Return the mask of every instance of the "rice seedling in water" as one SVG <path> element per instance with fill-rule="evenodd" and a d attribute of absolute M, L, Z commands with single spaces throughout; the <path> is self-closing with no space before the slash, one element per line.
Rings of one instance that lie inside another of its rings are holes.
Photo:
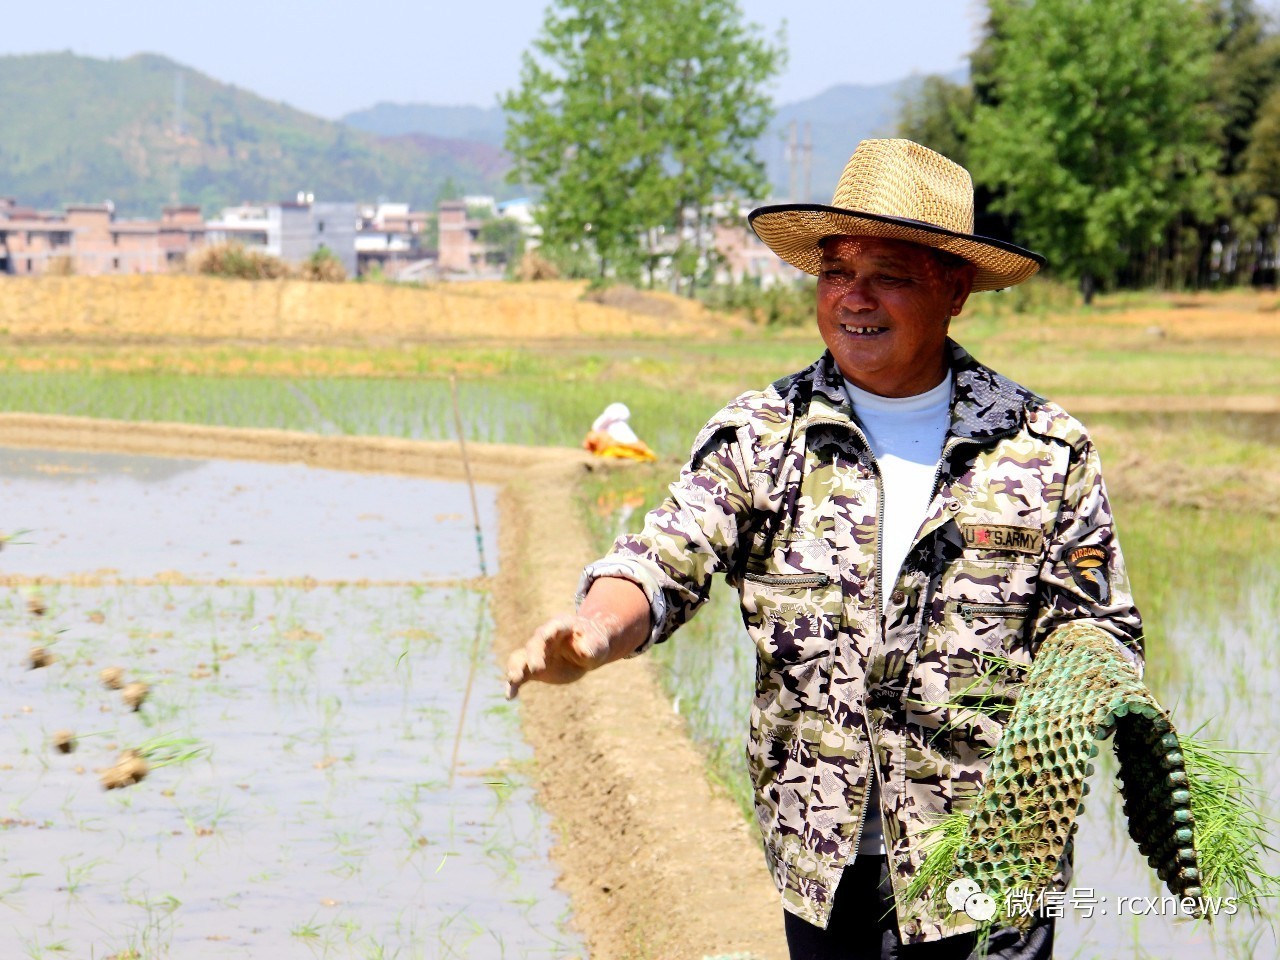
<path fill-rule="evenodd" d="M 56 823 L 2 831 L 11 862 L 40 862 L 41 851 L 76 851 L 108 862 L 82 877 L 72 899 L 50 893 L 64 884 L 63 869 L 21 881 L 0 878 L 0 899 L 15 911 L 13 924 L 0 931 L 0 956 L 21 956 L 18 936 L 42 943 L 69 935 L 75 956 L 137 950 L 142 957 L 208 954 L 207 934 L 226 932 L 265 956 L 299 951 L 303 943 L 321 953 L 432 956 L 434 916 L 457 909 L 465 896 L 485 926 L 500 928 L 509 956 L 548 957 L 576 953 L 547 947 L 566 901 L 552 886 L 546 825 L 528 810 L 527 773 L 504 760 L 527 753 L 516 726 L 517 708 L 502 700 L 485 643 L 492 631 L 481 592 L 460 588 L 208 587 L 166 584 L 157 587 L 59 585 L 45 591 L 51 621 L 67 613 L 86 625 L 79 651 L 59 643 L 63 659 L 52 672 L 10 671 L 0 677 L 0 692 L 8 703 L 34 703 L 37 717 L 0 725 L 5 758 L 18 760 L 7 802 L 53 812 Z M 138 786 L 101 794 L 94 774 L 77 774 L 75 765 L 109 766 L 130 746 L 149 771 Z M 99 686 L 98 670 L 120 665 L 116 682 L 154 677 L 154 694 L 135 716 Z M 466 671 L 477 664 L 455 791 L 444 788 Z M 25 594 L 0 590 L 0 615 L 13 632 L 29 626 Z M 49 735 L 58 726 L 83 730 L 77 752 L 66 759 L 51 749 Z M 219 684 L 189 677 L 197 661 L 209 662 L 214 641 L 226 660 Z M 351 926 L 309 918 L 328 896 L 347 906 Z M 216 778 L 181 765 L 216 743 Z M 316 771 L 322 733 L 345 762 Z M 393 925 L 396 909 L 426 914 L 415 931 Z M 60 927 L 51 936 L 37 927 L 47 905 Z M 325 842 L 327 832 L 360 825 L 336 847 Z M 324 637 L 323 642 L 283 637 L 294 626 Z M 100 706 L 114 714 L 117 730 L 100 730 Z M 470 956 L 492 955 L 490 940 L 476 939 Z M 289 936 L 309 923 L 319 926 L 320 938 Z M 161 896 L 170 893 L 189 904 L 167 912 Z M 272 699 L 269 690 L 277 681 L 297 696 Z M 538 906 L 524 912 L 507 906 L 514 899 L 532 899 Z M 469 776 L 484 770 L 502 770 L 498 776 Z M 4 816 L 25 820 L 21 808 Z M 196 840 L 217 829 L 217 840 Z M 100 610 L 101 624 L 84 615 Z"/>
<path fill-rule="evenodd" d="M 65 882 L 64 887 L 65 891 L 69 897 L 77 896 L 82 885 L 89 880 L 95 870 L 106 863 L 106 859 L 98 858 L 92 858 L 80 864 L 64 861 Z"/>
<path fill-rule="evenodd" d="M 297 925 L 291 929 L 290 935 L 296 938 L 303 939 L 319 939 L 321 935 L 320 928 L 313 917 L 313 919 L 305 923 Z"/>
<path fill-rule="evenodd" d="M 0 549 L 13 545 L 21 545 L 31 542 L 19 538 L 31 532 L 29 529 L 21 529 L 6 533 L 0 533 Z"/>

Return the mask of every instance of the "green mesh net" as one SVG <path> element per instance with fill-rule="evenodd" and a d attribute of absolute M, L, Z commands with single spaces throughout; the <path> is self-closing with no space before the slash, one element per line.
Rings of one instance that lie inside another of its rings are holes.
<path fill-rule="evenodd" d="M 1000 905 L 1011 892 L 1039 894 L 1052 880 L 1077 825 L 1099 741 L 1113 735 L 1130 835 L 1175 898 L 1201 898 L 1201 888 L 1188 779 L 1178 739 L 1168 713 L 1155 699 L 1113 637 L 1089 625 L 1070 625 L 1056 631 L 1042 643 L 998 742 L 981 793 L 968 815 L 968 824 L 941 885 L 954 878 L 968 878 Z M 1001 925 L 1030 926 L 1033 916 L 1001 917 Z M 941 891 L 931 883 L 930 894 L 936 899 Z"/>

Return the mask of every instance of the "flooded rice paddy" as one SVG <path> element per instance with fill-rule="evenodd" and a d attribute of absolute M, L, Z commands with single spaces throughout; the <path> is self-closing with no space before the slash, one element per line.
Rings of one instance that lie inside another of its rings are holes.
<path fill-rule="evenodd" d="M 0 372 L 0 409 L 129 420 L 167 421 L 227 426 L 298 430 L 324 435 L 374 435 L 426 440 L 455 439 L 451 388 L 445 379 L 303 378 L 93 374 L 27 374 Z M 459 400 L 466 419 L 467 440 L 512 444 L 578 446 L 590 425 L 609 402 L 621 401 L 631 408 L 633 426 L 656 451 L 683 454 L 696 431 L 724 401 L 718 392 L 709 395 L 695 383 L 679 391 L 656 390 L 640 378 L 621 373 L 601 384 L 594 376 L 553 382 L 544 376 L 514 375 L 458 382 Z"/>
<path fill-rule="evenodd" d="M 528 787 L 529 751 L 519 737 L 517 706 L 504 701 L 493 660 L 486 584 L 474 578 L 478 564 L 465 486 L 274 465 L 0 451 L 0 526 L 15 537 L 0 548 L 0 577 L 44 574 L 56 582 L 0 587 L 0 623 L 7 653 L 0 665 L 0 764 L 6 785 L 0 817 L 0 957 L 555 957 L 586 955 L 566 925 L 569 908 L 548 862 L 549 828 Z M 128 748 L 149 756 L 150 769 L 141 783 L 106 792 L 98 778 Z M 137 713 L 103 682 L 101 671 L 116 666 L 148 689 Z M 480 490 L 486 538 L 495 532 L 493 490 Z M 30 670 L 32 646 L 48 650 L 50 664 Z M 74 732 L 73 753 L 56 749 L 59 731 Z"/>
<path fill-rule="evenodd" d="M 1148 655 L 1146 679 L 1163 704 L 1170 708 L 1179 731 L 1222 741 L 1228 747 L 1258 751 L 1254 756 L 1238 758 L 1252 776 L 1261 809 L 1272 818 L 1280 815 L 1280 610 L 1280 548 L 1275 539 L 1275 521 L 1256 516 L 1137 505 L 1119 509 L 1122 539 L 1137 599 L 1145 618 Z M 1111 751 L 1104 746 L 1076 840 L 1076 908 L 1067 907 L 1058 925 L 1055 956 L 1061 960 L 1104 960 L 1276 958 L 1280 950 L 1273 928 L 1277 903 L 1266 902 L 1263 916 L 1220 916 L 1213 926 L 1168 916 L 1132 916 L 1133 907 L 1118 917 L 1119 898 L 1159 897 L 1166 892 L 1127 834 Z M 662 666 L 664 682 L 689 729 L 709 753 L 709 770 L 744 807 L 748 801 L 743 743 L 754 676 L 754 650 L 742 631 L 736 596 L 718 581 L 707 609 L 653 654 Z M 1264 867 L 1280 874 L 1280 855 L 1273 851 L 1263 855 Z M 1090 912 L 1086 904 L 1089 889 L 1098 900 Z"/>
<path fill-rule="evenodd" d="M 30 528 L 0 568 L 6 574 L 62 576 L 96 574 L 129 579 L 154 578 L 168 573 L 188 579 L 313 579 L 319 581 L 436 581 L 475 576 L 479 572 L 474 527 L 466 486 L 404 477 L 313 469 L 300 464 L 274 464 L 9 449 L 0 448 L 0 497 L 8 530 Z M 495 494 L 490 487 L 478 489 L 490 573 L 496 567 Z"/>

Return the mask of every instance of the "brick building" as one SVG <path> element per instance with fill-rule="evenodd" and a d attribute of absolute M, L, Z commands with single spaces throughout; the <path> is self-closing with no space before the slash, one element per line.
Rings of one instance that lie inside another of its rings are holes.
<path fill-rule="evenodd" d="M 715 283 L 751 283 L 766 289 L 778 283 L 794 283 L 806 275 L 782 260 L 760 241 L 746 223 L 744 214 L 737 220 L 718 222 L 713 227 L 712 245 L 722 259 L 716 270 Z"/>
<path fill-rule="evenodd" d="M 468 202 L 464 200 L 442 201 L 439 205 L 439 244 L 438 267 L 441 272 L 472 274 L 477 273 L 484 269 L 484 250 L 479 240 L 479 233 L 484 221 L 471 215 Z"/>
<path fill-rule="evenodd" d="M 188 252 L 203 243 L 205 231 L 198 206 L 166 206 L 160 220 L 117 220 L 110 204 L 68 204 L 62 213 L 44 213 L 18 206 L 14 198 L 0 198 L 0 273 L 31 276 L 51 274 L 131 274 L 167 272 L 181 267 Z"/>
<path fill-rule="evenodd" d="M 416 277 L 426 269 L 434 268 L 438 252 L 427 240 L 433 215 L 426 211 L 412 211 L 407 203 L 381 203 L 362 208 L 355 241 L 359 273 L 363 276 L 376 267 L 388 278 L 399 279 Z"/>

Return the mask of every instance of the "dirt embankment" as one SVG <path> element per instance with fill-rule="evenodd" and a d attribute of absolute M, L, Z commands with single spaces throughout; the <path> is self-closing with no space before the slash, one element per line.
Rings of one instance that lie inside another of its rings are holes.
<path fill-rule="evenodd" d="M 780 902 L 765 871 L 757 841 L 732 802 L 708 786 L 700 756 L 689 741 L 645 658 L 618 663 L 568 687 L 530 687 L 522 694 L 524 730 L 536 753 L 538 796 L 555 821 L 558 839 L 554 852 L 592 960 L 692 960 L 720 954 L 746 953 L 767 960 L 785 957 Z M 570 608 L 580 569 L 590 558 L 589 539 L 570 496 L 589 461 L 579 451 L 468 444 L 476 480 L 500 485 L 501 569 L 493 589 L 498 663 L 545 618 Z M 462 479 L 463 469 L 456 445 L 385 438 L 321 437 L 297 433 L 0 413 L 0 445 L 295 462 L 330 468 Z"/>
<path fill-rule="evenodd" d="M 488 283 L 444 284 L 428 287 L 370 283 L 324 284 L 296 280 L 242 281 L 203 276 L 157 276 L 8 278 L 0 281 L 0 331 L 19 340 L 131 341 L 176 338 L 329 342 L 387 340 L 518 338 L 528 340 L 574 336 L 661 336 L 692 337 L 721 335 L 741 322 L 714 315 L 700 304 L 664 293 L 632 291 L 629 298 L 584 299 L 584 282 L 558 281 L 529 284 Z"/>

